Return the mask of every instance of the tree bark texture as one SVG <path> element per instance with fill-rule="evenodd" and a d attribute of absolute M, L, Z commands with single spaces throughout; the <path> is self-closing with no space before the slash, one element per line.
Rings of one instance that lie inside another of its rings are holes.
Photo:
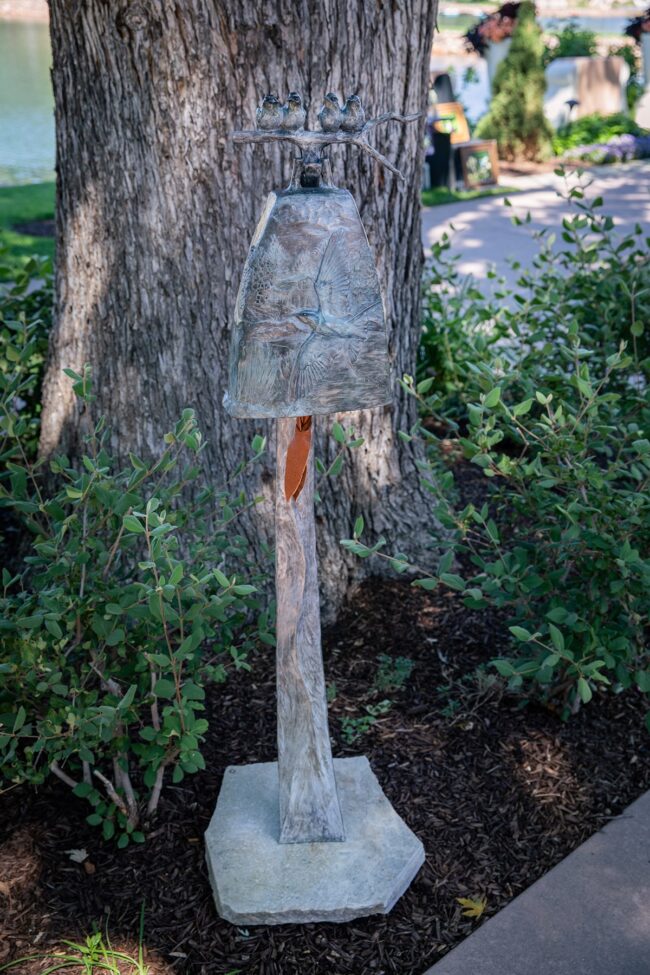
<path fill-rule="evenodd" d="M 313 446 L 310 450 L 304 486 L 296 499 L 285 499 L 284 480 L 287 450 L 296 426 L 294 419 L 285 418 L 277 420 L 276 540 L 276 548 L 278 756 L 281 843 L 336 841 L 345 839 L 335 780 L 328 724 L 328 715 L 322 655 L 317 560 L 315 539 Z"/>
<path fill-rule="evenodd" d="M 288 183 L 291 151 L 273 146 L 235 146 L 229 138 L 231 130 L 253 126 L 256 105 L 267 90 L 303 92 L 312 128 L 324 93 L 333 90 L 343 95 L 359 91 L 369 117 L 389 109 L 405 114 L 424 109 L 436 0 L 290 0 L 50 0 L 57 138 L 57 243 L 55 325 L 45 386 L 41 450 L 44 456 L 61 449 L 74 457 L 93 415 L 106 414 L 113 452 L 124 459 L 129 450 L 146 457 L 159 452 L 162 437 L 187 405 L 195 408 L 208 445 L 204 458 L 208 478 L 219 485 L 244 457 L 254 432 L 271 433 L 268 422 L 232 420 L 223 409 L 231 326 L 239 280 L 251 238 L 268 192 Z M 393 406 L 338 417 L 366 439 L 331 487 L 319 486 L 318 537 L 323 590 L 332 611 L 357 573 L 370 568 L 339 547 L 357 515 L 364 513 L 369 540 L 383 532 L 396 547 L 412 552 L 426 513 L 411 455 L 396 434 L 414 421 L 413 405 L 396 384 Z M 394 378 L 413 371 L 420 329 L 420 292 L 423 261 L 419 202 L 423 125 L 387 124 L 374 132 L 371 140 L 407 175 L 405 186 L 354 149 L 331 149 L 335 182 L 351 190 L 359 206 L 383 288 Z M 269 499 L 241 526 L 255 547 L 273 538 L 273 453 L 255 485 Z M 85 361 L 92 366 L 96 399 L 88 416 L 75 403 L 64 367 L 80 370 Z M 327 436 L 331 417 L 318 423 L 317 452 L 327 464 L 338 448 Z"/>

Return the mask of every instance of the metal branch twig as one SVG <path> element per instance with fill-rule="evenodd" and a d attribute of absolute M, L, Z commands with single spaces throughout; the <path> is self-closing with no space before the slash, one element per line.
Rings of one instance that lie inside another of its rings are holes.
<path fill-rule="evenodd" d="M 372 119 L 367 120 L 361 132 L 363 132 L 379 124 L 382 124 L 389 121 L 397 121 L 403 123 L 409 123 L 417 120 L 422 117 L 422 113 L 417 113 L 406 115 L 402 115 L 398 113 L 390 112 L 388 113 L 384 113 Z"/>
<path fill-rule="evenodd" d="M 233 142 L 240 144 L 245 143 L 262 144 L 260 143 L 288 142 L 307 152 L 317 150 L 331 144 L 338 145 L 348 144 L 358 146 L 404 182 L 404 176 L 385 156 L 367 142 L 366 133 L 379 124 L 391 121 L 398 121 L 405 124 L 421 118 L 421 113 L 404 116 L 397 113 L 386 113 L 367 121 L 359 132 L 350 133 L 338 131 L 328 132 L 301 130 L 295 132 L 254 130 L 240 130 L 232 133 Z"/>

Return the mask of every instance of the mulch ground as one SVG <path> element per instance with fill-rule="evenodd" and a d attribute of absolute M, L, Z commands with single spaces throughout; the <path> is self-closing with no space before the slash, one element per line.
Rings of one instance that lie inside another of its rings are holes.
<path fill-rule="evenodd" d="M 97 830 L 84 823 L 88 808 L 56 782 L 36 792 L 15 788 L 0 799 L 0 943 L 0 962 L 107 925 L 113 943 L 136 946 L 141 902 L 145 903 L 145 945 L 159 956 L 153 970 L 195 975 L 222 975 L 235 971 L 265 975 L 383 975 L 420 975 L 480 922 L 463 916 L 457 897 L 487 898 L 485 917 L 496 912 L 650 786 L 650 737 L 643 726 L 644 702 L 634 690 L 595 701 L 565 725 L 543 708 L 505 697 L 497 684 L 467 676 L 498 652 L 503 627 L 493 615 L 465 611 L 456 593 L 414 591 L 407 583 L 374 580 L 366 584 L 337 624 L 323 635 L 327 676 L 337 687 L 331 707 L 331 727 L 336 755 L 366 754 L 391 802 L 425 844 L 428 862 L 391 913 L 345 924 L 238 929 L 216 917 L 204 861 L 202 837 L 214 808 L 225 766 L 275 759 L 274 665 L 272 650 L 259 656 L 250 675 L 236 675 L 209 696 L 210 736 L 205 748 L 208 770 L 167 791 L 146 845 L 120 851 L 99 839 Z M 348 746 L 341 737 L 341 717 L 359 717 L 362 705 L 391 696 L 394 707 L 357 742 Z M 380 653 L 411 658 L 415 667 L 404 688 L 393 692 L 372 688 Z M 83 847 L 89 854 L 83 865 L 71 861 L 69 851 Z M 21 966 L 13 971 L 43 970 Z"/>

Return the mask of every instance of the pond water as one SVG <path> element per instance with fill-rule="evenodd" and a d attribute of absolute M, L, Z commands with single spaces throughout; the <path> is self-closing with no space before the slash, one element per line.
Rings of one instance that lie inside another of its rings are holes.
<path fill-rule="evenodd" d="M 579 15 L 572 17 L 554 15 L 542 16 L 538 18 L 541 25 L 545 30 L 552 31 L 560 29 L 570 21 L 576 23 L 581 29 L 590 30 L 596 33 L 608 35 L 615 34 L 622 35 L 630 17 L 624 15 Z M 465 12 L 457 12 L 443 8 L 438 17 L 438 27 L 440 31 L 450 30 L 464 32 L 480 18 L 474 14 Z"/>
<path fill-rule="evenodd" d="M 0 185 L 51 180 L 53 176 L 55 153 L 55 140 L 50 72 L 51 59 L 48 25 L 40 23 L 0 21 Z M 462 89 L 461 97 L 466 101 L 470 116 L 475 119 L 486 109 L 488 96 L 487 79 L 481 65 L 478 82 L 462 84 L 462 59 L 446 58 L 434 67 L 445 70 L 449 61 L 457 61 L 457 83 Z M 576 17 L 582 27 L 609 34 L 622 34 L 627 16 Z M 466 30 L 477 18 L 470 14 L 451 15 L 443 9 L 438 21 L 440 30 Z M 566 22 L 566 18 L 542 17 L 541 22 L 546 29 L 554 30 Z"/>
<path fill-rule="evenodd" d="M 4 21 L 0 20 L 0 185 L 42 181 L 53 179 L 55 155 L 55 136 L 50 72 L 51 60 L 48 24 Z"/>
<path fill-rule="evenodd" d="M 577 23 L 578 27 L 583 30 L 589 30 L 598 34 L 609 35 L 622 35 L 630 17 L 618 15 L 595 15 L 591 16 L 578 16 L 571 18 L 567 18 L 554 16 L 540 17 L 539 22 L 545 30 L 554 31 L 560 29 L 569 22 Z"/>

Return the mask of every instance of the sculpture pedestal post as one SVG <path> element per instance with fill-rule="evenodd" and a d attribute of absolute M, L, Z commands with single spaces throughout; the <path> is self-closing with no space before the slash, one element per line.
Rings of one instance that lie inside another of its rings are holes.
<path fill-rule="evenodd" d="M 278 762 L 227 768 L 214 815 L 206 833 L 206 857 L 217 908 L 221 917 L 240 925 L 325 921 L 340 922 L 375 913 L 387 913 L 409 885 L 424 861 L 423 845 L 399 817 L 384 794 L 365 757 L 332 760 L 320 638 L 320 618 L 315 541 L 313 447 L 310 453 L 304 487 L 296 500 L 284 500 L 284 468 L 288 446 L 295 428 L 295 418 L 282 418 L 277 423 L 276 550 L 277 631 Z"/>
<path fill-rule="evenodd" d="M 282 418 L 277 421 L 277 463 L 275 513 L 276 535 L 276 563 L 275 567 L 277 612 L 276 638 L 278 741 L 278 764 L 281 843 L 296 843 L 345 840 L 344 829 L 336 787 L 328 725 L 327 705 L 322 656 L 314 509 L 314 481 L 313 442 L 309 454 L 305 483 L 297 499 L 285 500 L 284 486 L 287 451 L 295 430 L 295 418 Z"/>

